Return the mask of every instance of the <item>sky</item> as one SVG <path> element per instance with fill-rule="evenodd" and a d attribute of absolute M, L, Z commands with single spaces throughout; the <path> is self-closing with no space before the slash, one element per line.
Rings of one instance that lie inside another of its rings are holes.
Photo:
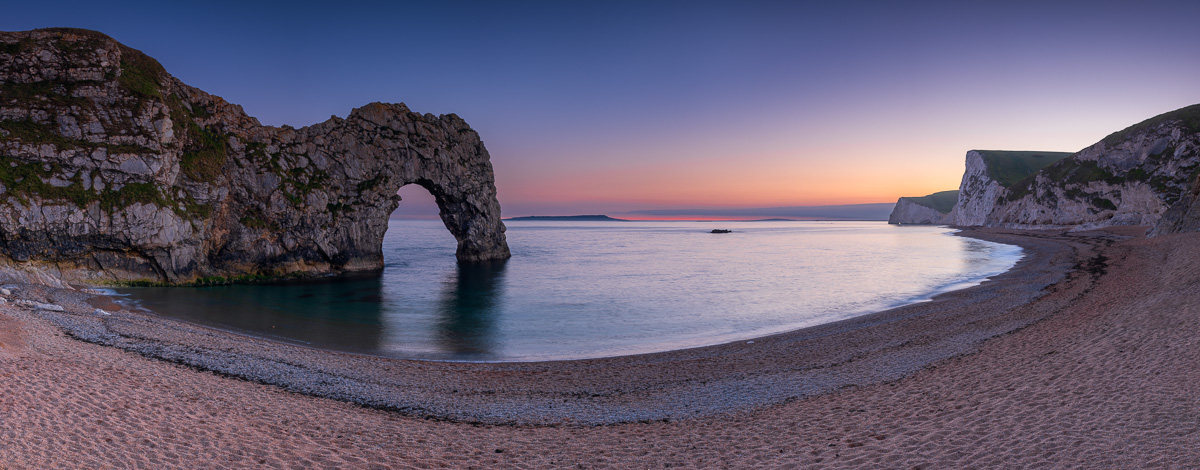
<path fill-rule="evenodd" d="M 772 1 L 588 2 L 249 2 L 39 2 L 4 2 L 0 31 L 59 26 L 95 29 L 158 59 L 174 77 L 239 105 L 266 125 L 309 126 L 374 101 L 403 102 L 418 113 L 457 113 L 479 132 L 492 158 L 503 216 L 623 213 L 638 210 L 688 210 L 877 203 L 957 188 L 966 151 L 973 149 L 1076 151 L 1141 120 L 1200 101 L 1199 2 L 1021 2 L 776 2 Z M 414 185 L 402 189 L 402 214 L 437 214 L 429 194 Z"/>

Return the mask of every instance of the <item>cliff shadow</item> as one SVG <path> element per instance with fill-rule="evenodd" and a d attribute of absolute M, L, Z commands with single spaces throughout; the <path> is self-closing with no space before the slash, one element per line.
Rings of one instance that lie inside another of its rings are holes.
<path fill-rule="evenodd" d="M 204 287 L 159 287 L 122 289 L 136 305 L 156 313 L 223 329 L 229 329 L 257 336 L 338 350 L 372 353 L 379 351 L 382 345 L 383 289 L 382 278 L 375 273 L 334 278 L 262 284 L 240 284 Z"/>

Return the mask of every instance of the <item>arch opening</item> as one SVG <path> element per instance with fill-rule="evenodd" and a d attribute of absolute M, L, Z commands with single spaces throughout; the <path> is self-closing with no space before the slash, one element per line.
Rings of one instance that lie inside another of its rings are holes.
<path fill-rule="evenodd" d="M 438 216 L 457 242 L 456 256 L 459 261 L 473 263 L 508 259 L 510 255 L 504 235 L 505 227 L 499 218 L 499 206 L 495 198 L 495 187 L 489 184 L 481 188 L 464 181 L 445 181 L 447 178 L 407 177 L 402 175 L 396 181 L 399 185 L 387 190 L 395 195 L 393 210 L 389 213 L 388 220 L 393 220 L 399 211 L 400 217 L 409 214 L 415 217 L 430 217 L 434 211 L 428 202 L 431 196 Z M 406 194 L 417 203 L 409 209 L 401 209 Z"/>
<path fill-rule="evenodd" d="M 401 187 L 396 193 L 401 199 L 396 209 L 391 214 L 390 219 L 414 219 L 427 220 L 440 219 L 439 208 L 435 197 L 429 190 L 418 184 L 408 184 Z"/>

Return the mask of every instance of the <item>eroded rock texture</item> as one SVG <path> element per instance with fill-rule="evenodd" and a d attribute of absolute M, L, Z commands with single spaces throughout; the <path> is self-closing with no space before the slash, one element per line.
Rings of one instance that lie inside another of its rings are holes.
<path fill-rule="evenodd" d="M 458 259 L 468 262 L 509 258 L 489 156 L 477 133 L 456 115 L 417 114 L 402 104 L 371 103 L 341 118 L 299 129 L 264 126 L 237 106 L 184 84 L 165 72 L 156 61 L 99 33 L 72 29 L 51 29 L 0 34 L 0 261 L 48 268 L 70 280 L 185 283 L 212 276 L 318 274 L 381 269 L 381 245 L 389 215 L 400 201 L 395 191 L 407 184 L 419 184 L 435 195 L 444 223 L 458 241 Z"/>
<path fill-rule="evenodd" d="M 1116 225 L 1154 226 L 1167 216 L 1155 233 L 1167 233 L 1197 224 L 1190 222 L 1189 206 L 1200 191 L 1193 188 L 1200 165 L 1200 104 L 1156 116 L 1116 133 L 1085 149 L 1065 157 L 1052 155 L 1054 162 L 1039 166 L 1034 152 L 968 151 L 958 202 L 947 218 L 950 223 L 966 226 L 993 226 L 1029 229 L 1088 229 Z"/>
<path fill-rule="evenodd" d="M 1083 229 L 1117 225 L 1154 226 L 1171 205 L 1177 203 L 1190 187 L 1200 160 L 1200 135 L 1183 121 L 1168 114 L 1112 136 L 1042 170 L 1029 179 L 1009 187 L 988 218 L 988 224 L 1029 228 L 1050 228 L 1067 227 Z"/>
<path fill-rule="evenodd" d="M 979 150 L 967 151 L 965 169 L 960 185 L 958 201 L 948 217 L 948 221 L 957 225 L 968 226 L 989 225 L 993 213 L 1010 193 L 1010 187 L 1021 182 L 1045 167 L 1070 156 L 1068 153 L 1054 152 Z"/>

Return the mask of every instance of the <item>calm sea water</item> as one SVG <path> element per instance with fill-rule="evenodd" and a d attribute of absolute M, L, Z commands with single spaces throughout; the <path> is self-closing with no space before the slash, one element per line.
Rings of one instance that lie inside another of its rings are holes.
<path fill-rule="evenodd" d="M 825 323 L 922 300 L 940 292 L 972 285 L 1012 267 L 1022 254 L 1018 247 L 953 236 L 951 228 L 911 226 L 899 227 L 876 222 L 508 222 L 508 238 L 513 255 L 510 261 L 487 266 L 459 265 L 454 257 L 455 241 L 439 221 L 392 220 L 383 245 L 386 265 L 382 275 L 320 282 L 195 288 L 152 288 L 120 289 L 129 302 L 161 314 L 215 327 L 324 348 L 404 358 L 493 361 L 585 358 L 659 351 L 728 342 Z M 707 233 L 715 227 L 735 230 L 728 234 Z"/>

